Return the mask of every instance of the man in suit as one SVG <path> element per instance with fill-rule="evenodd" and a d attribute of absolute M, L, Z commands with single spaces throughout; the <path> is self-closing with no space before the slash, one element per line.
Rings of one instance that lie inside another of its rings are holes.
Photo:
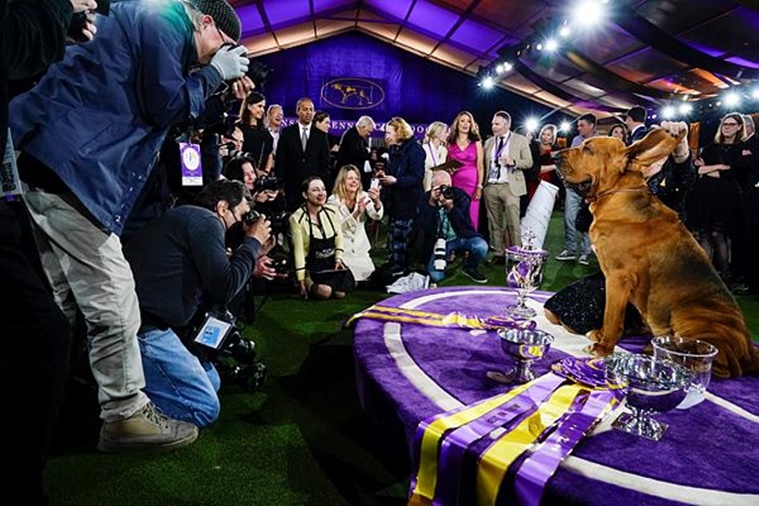
<path fill-rule="evenodd" d="M 625 119 L 625 123 L 630 133 L 628 140 L 628 144 L 631 144 L 643 138 L 648 131 L 645 123 L 647 116 L 646 109 L 641 106 L 633 106 L 626 112 Z"/>
<path fill-rule="evenodd" d="M 296 111 L 298 122 L 285 128 L 281 132 L 276 155 L 275 173 L 284 183 L 285 196 L 287 200 L 287 211 L 291 212 L 297 209 L 303 202 L 300 185 L 308 177 L 314 175 L 319 176 L 324 181 L 329 180 L 329 148 L 327 134 L 318 129 L 312 123 L 314 115 L 314 105 L 311 99 L 304 97 L 297 102 Z"/>
<path fill-rule="evenodd" d="M 331 179 L 333 183 L 341 167 L 350 164 L 356 166 L 361 173 L 362 186 L 365 191 L 368 191 L 372 175 L 372 171 L 369 164 L 370 152 L 368 141 L 369 137 L 376 127 L 375 121 L 370 116 L 361 116 L 353 127 L 345 131 L 341 139 L 334 173 Z"/>
<path fill-rule="evenodd" d="M 491 125 L 493 136 L 486 140 L 484 146 L 486 174 L 484 192 L 484 198 L 488 217 L 490 244 L 495 251 L 492 263 L 504 264 L 506 246 L 521 245 L 520 214 L 520 197 L 527 192 L 525 178 L 523 171 L 531 168 L 533 161 L 528 141 L 525 137 L 510 130 L 512 120 L 508 112 L 499 111 L 494 114 Z"/>

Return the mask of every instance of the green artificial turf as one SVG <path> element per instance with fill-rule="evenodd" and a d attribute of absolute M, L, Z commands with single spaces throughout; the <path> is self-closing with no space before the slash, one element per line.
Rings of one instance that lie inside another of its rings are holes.
<path fill-rule="evenodd" d="M 275 294 L 266 300 L 254 323 L 244 333 L 255 341 L 258 355 L 268 367 L 269 380 L 261 391 L 252 393 L 235 386 L 222 387 L 220 420 L 201 432 L 197 443 L 166 455 L 105 455 L 95 449 L 98 424 L 93 391 L 75 388 L 63 415 L 46 476 L 52 505 L 221 505 L 225 506 L 244 505 L 400 505 L 406 502 L 408 473 L 401 447 L 393 447 L 372 436 L 371 422 L 361 411 L 356 393 L 351 331 L 341 327 L 344 319 L 388 295 L 379 292 L 357 291 L 341 301 L 303 301 L 291 294 Z M 563 247 L 562 214 L 554 214 L 545 246 L 551 252 L 542 289 L 553 291 L 598 268 L 594 260 L 589 267 L 552 260 Z M 739 300 L 755 340 L 759 337 L 759 300 L 740 296 Z M 500 286 L 504 281 L 503 267 L 483 266 L 489 285 Z M 441 286 L 472 284 L 469 279 L 457 272 L 444 281 Z M 380 262 L 384 253 L 380 246 L 374 254 Z"/>

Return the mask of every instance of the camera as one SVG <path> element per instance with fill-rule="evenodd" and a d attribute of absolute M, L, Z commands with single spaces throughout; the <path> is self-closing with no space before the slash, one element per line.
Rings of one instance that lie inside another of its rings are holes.
<path fill-rule="evenodd" d="M 441 185 L 439 188 L 439 193 L 444 199 L 449 200 L 453 200 L 454 196 L 454 192 L 453 187 L 446 185 Z"/>
<path fill-rule="evenodd" d="M 433 249 L 433 269 L 440 271 L 444 271 L 446 267 L 447 263 L 446 256 L 446 239 L 441 237 L 436 240 Z"/>
<path fill-rule="evenodd" d="M 255 344 L 250 340 L 243 338 L 237 325 L 235 317 L 227 309 L 214 309 L 205 314 L 205 318 L 192 339 L 192 344 L 189 348 L 191 352 L 203 359 L 213 362 L 223 382 L 227 384 L 236 384 L 248 390 L 254 390 L 263 386 L 266 380 L 267 374 L 266 366 L 256 359 Z"/>
<path fill-rule="evenodd" d="M 247 77 L 252 80 L 257 90 L 263 90 L 272 72 L 272 69 L 264 64 L 256 60 L 250 54 L 248 55 L 249 61 L 248 71 L 246 73 Z"/>
<path fill-rule="evenodd" d="M 204 133 L 211 134 L 217 134 L 229 138 L 231 138 L 234 132 L 238 118 L 231 116 L 224 112 L 221 116 L 208 120 L 208 124 L 200 124 L 196 126 L 199 128 L 203 127 Z M 233 145 L 230 147 L 234 147 L 234 143 Z"/>
<path fill-rule="evenodd" d="M 253 192 L 258 193 L 263 191 L 270 190 L 274 191 L 279 189 L 281 185 L 278 177 L 269 175 L 265 175 L 257 178 L 254 184 Z"/>
<path fill-rule="evenodd" d="M 290 264 L 287 253 L 283 251 L 272 251 L 269 255 L 271 259 L 269 266 L 274 269 L 278 273 L 276 274 L 285 275 L 289 274 L 290 270 Z"/>

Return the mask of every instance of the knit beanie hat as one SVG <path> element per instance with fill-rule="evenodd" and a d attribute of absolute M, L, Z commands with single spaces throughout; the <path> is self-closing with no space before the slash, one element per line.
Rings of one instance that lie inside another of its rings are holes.
<path fill-rule="evenodd" d="M 241 22 L 234 8 L 225 0 L 191 0 L 198 10 L 207 15 L 212 17 L 217 27 L 225 34 L 238 43 L 241 36 Z"/>

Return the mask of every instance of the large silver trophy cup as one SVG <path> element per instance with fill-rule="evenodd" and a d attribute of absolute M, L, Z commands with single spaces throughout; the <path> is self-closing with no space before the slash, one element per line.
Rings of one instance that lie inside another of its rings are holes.
<path fill-rule="evenodd" d="M 547 250 L 537 249 L 528 243 L 524 246 L 511 246 L 506 249 L 506 284 L 517 292 L 517 303 L 506 307 L 506 313 L 513 318 L 526 319 L 531 319 L 538 313 L 533 309 L 526 306 L 526 296 L 539 287 L 543 279 L 543 267 L 548 254 Z"/>

